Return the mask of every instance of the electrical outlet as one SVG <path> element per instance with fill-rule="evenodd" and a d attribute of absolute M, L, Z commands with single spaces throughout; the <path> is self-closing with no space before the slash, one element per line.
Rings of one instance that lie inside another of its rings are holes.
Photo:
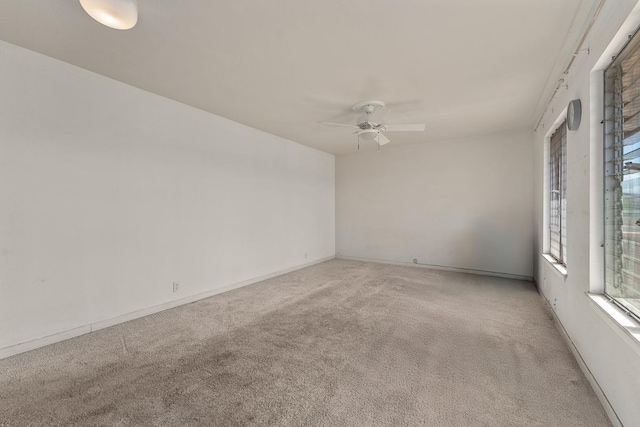
<path fill-rule="evenodd" d="M 308 255 L 308 254 L 306 251 L 304 254 L 304 258 L 307 259 Z"/>
<path fill-rule="evenodd" d="M 180 282 L 173 282 L 173 291 L 174 293 L 179 291 L 180 284 L 178 283 Z"/>

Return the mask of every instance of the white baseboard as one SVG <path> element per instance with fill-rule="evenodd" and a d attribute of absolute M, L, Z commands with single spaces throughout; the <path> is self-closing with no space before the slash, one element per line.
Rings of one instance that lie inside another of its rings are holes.
<path fill-rule="evenodd" d="M 147 308 L 91 323 L 87 325 L 82 326 L 25 342 L 2 348 L 0 348 L 0 359 L 8 357 L 79 336 L 85 334 L 156 313 L 182 305 L 191 303 L 206 298 L 262 281 L 334 259 L 336 256 L 328 256 L 314 261 L 247 280 L 231 284 L 205 292 L 189 296 Z"/>
<path fill-rule="evenodd" d="M 402 262 L 384 260 L 361 257 L 342 255 L 337 255 L 336 258 L 339 259 L 359 261 L 379 263 L 382 264 L 397 265 L 413 267 L 439 270 L 457 272 L 481 275 L 504 278 L 529 281 L 533 281 L 533 277 L 508 273 L 497 272 L 455 267 L 426 264 L 422 263 Z"/>
<path fill-rule="evenodd" d="M 614 427 L 624 427 L 608 399 L 590 370 L 558 317 L 549 302 L 544 295 L 540 293 L 541 298 L 543 299 L 549 311 L 552 315 L 557 328 L 577 362 L 579 366 L 595 393 L 597 397 Z"/>

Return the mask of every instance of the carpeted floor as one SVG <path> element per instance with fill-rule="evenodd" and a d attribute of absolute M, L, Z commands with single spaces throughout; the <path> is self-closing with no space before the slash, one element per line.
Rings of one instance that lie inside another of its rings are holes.
<path fill-rule="evenodd" d="M 0 426 L 46 425 L 50 426 L 91 425 L 222 426 L 232 425 L 359 426 L 609 426 L 607 417 L 560 336 L 532 283 L 426 269 L 334 260 L 224 294 L 0 361 Z"/>

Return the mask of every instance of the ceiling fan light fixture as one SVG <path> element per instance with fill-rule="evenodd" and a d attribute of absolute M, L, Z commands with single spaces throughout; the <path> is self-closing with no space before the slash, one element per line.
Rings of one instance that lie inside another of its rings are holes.
<path fill-rule="evenodd" d="M 383 132 L 389 131 L 391 132 L 424 131 L 426 127 L 425 123 L 419 124 L 389 124 L 383 123 L 383 118 L 390 110 L 386 109 L 386 104 L 381 101 L 362 101 L 352 106 L 352 111 L 360 113 L 356 121 L 356 125 L 342 123 L 320 122 L 327 125 L 346 127 L 354 129 L 353 133 L 357 135 L 358 145 L 358 150 L 360 147 L 360 140 L 375 141 L 379 147 L 392 142 Z"/>
<path fill-rule="evenodd" d="M 137 0 L 79 0 L 82 7 L 92 18 L 106 26 L 114 29 L 123 30 L 127 30 L 132 28 L 136 25 L 138 18 L 138 9 Z"/>
<path fill-rule="evenodd" d="M 378 130 L 370 129 L 366 129 L 361 131 L 357 134 L 363 139 L 366 140 L 373 140 L 378 136 L 379 132 Z"/>

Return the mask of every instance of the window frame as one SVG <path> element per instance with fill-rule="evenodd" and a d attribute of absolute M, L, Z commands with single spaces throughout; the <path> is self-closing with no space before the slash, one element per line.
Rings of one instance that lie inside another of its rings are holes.
<path fill-rule="evenodd" d="M 629 317 L 633 318 L 636 322 L 640 322 L 640 307 L 626 301 L 628 298 L 624 296 L 615 296 L 609 288 L 619 282 L 622 286 L 622 277 L 625 273 L 623 265 L 625 257 L 624 246 L 624 219 L 625 212 L 623 187 L 625 172 L 630 169 L 629 163 L 637 165 L 638 160 L 626 162 L 625 144 L 626 138 L 624 134 L 625 116 L 623 101 L 623 95 L 626 88 L 622 87 L 622 74 L 618 77 L 620 85 L 619 89 L 614 82 L 613 89 L 609 87 L 607 73 L 614 67 L 621 67 L 624 60 L 640 54 L 640 35 L 637 28 L 634 33 L 613 57 L 610 63 L 604 67 L 602 74 L 603 88 L 603 97 L 602 101 L 603 115 L 602 143 L 603 157 L 602 161 L 603 171 L 603 189 L 602 193 L 604 210 L 602 219 L 604 243 L 603 262 L 604 269 L 602 295 Z M 616 112 L 616 96 L 620 96 L 619 105 L 620 111 Z M 609 217 L 620 214 L 620 221 L 616 222 Z M 640 60 L 632 65 L 640 71 Z M 611 183 L 613 179 L 619 179 L 619 185 L 615 186 Z M 631 147 L 640 144 L 640 140 L 632 144 Z M 631 214 L 634 210 L 629 210 L 626 214 Z M 616 205 L 620 206 L 614 211 Z"/>
<path fill-rule="evenodd" d="M 567 155 L 568 151 L 567 136 L 567 122 L 564 118 L 551 134 L 549 138 L 549 149 L 547 159 L 548 168 L 547 175 L 548 180 L 547 197 L 548 208 L 547 215 L 547 226 L 548 247 L 547 254 L 555 264 L 564 267 L 562 273 L 566 274 L 567 255 L 566 244 L 568 240 L 567 235 Z M 557 243 L 557 250 L 554 250 L 554 234 L 558 234 Z M 554 221 L 554 204 L 558 219 Z M 560 145 L 556 149 L 554 153 L 554 145 Z M 553 200 L 556 194 L 558 195 L 557 200 Z M 557 182 L 553 181 L 556 174 Z M 554 188 L 554 182 L 558 188 Z M 558 227 L 554 231 L 554 225 Z M 555 159 L 559 161 L 555 164 Z"/>

